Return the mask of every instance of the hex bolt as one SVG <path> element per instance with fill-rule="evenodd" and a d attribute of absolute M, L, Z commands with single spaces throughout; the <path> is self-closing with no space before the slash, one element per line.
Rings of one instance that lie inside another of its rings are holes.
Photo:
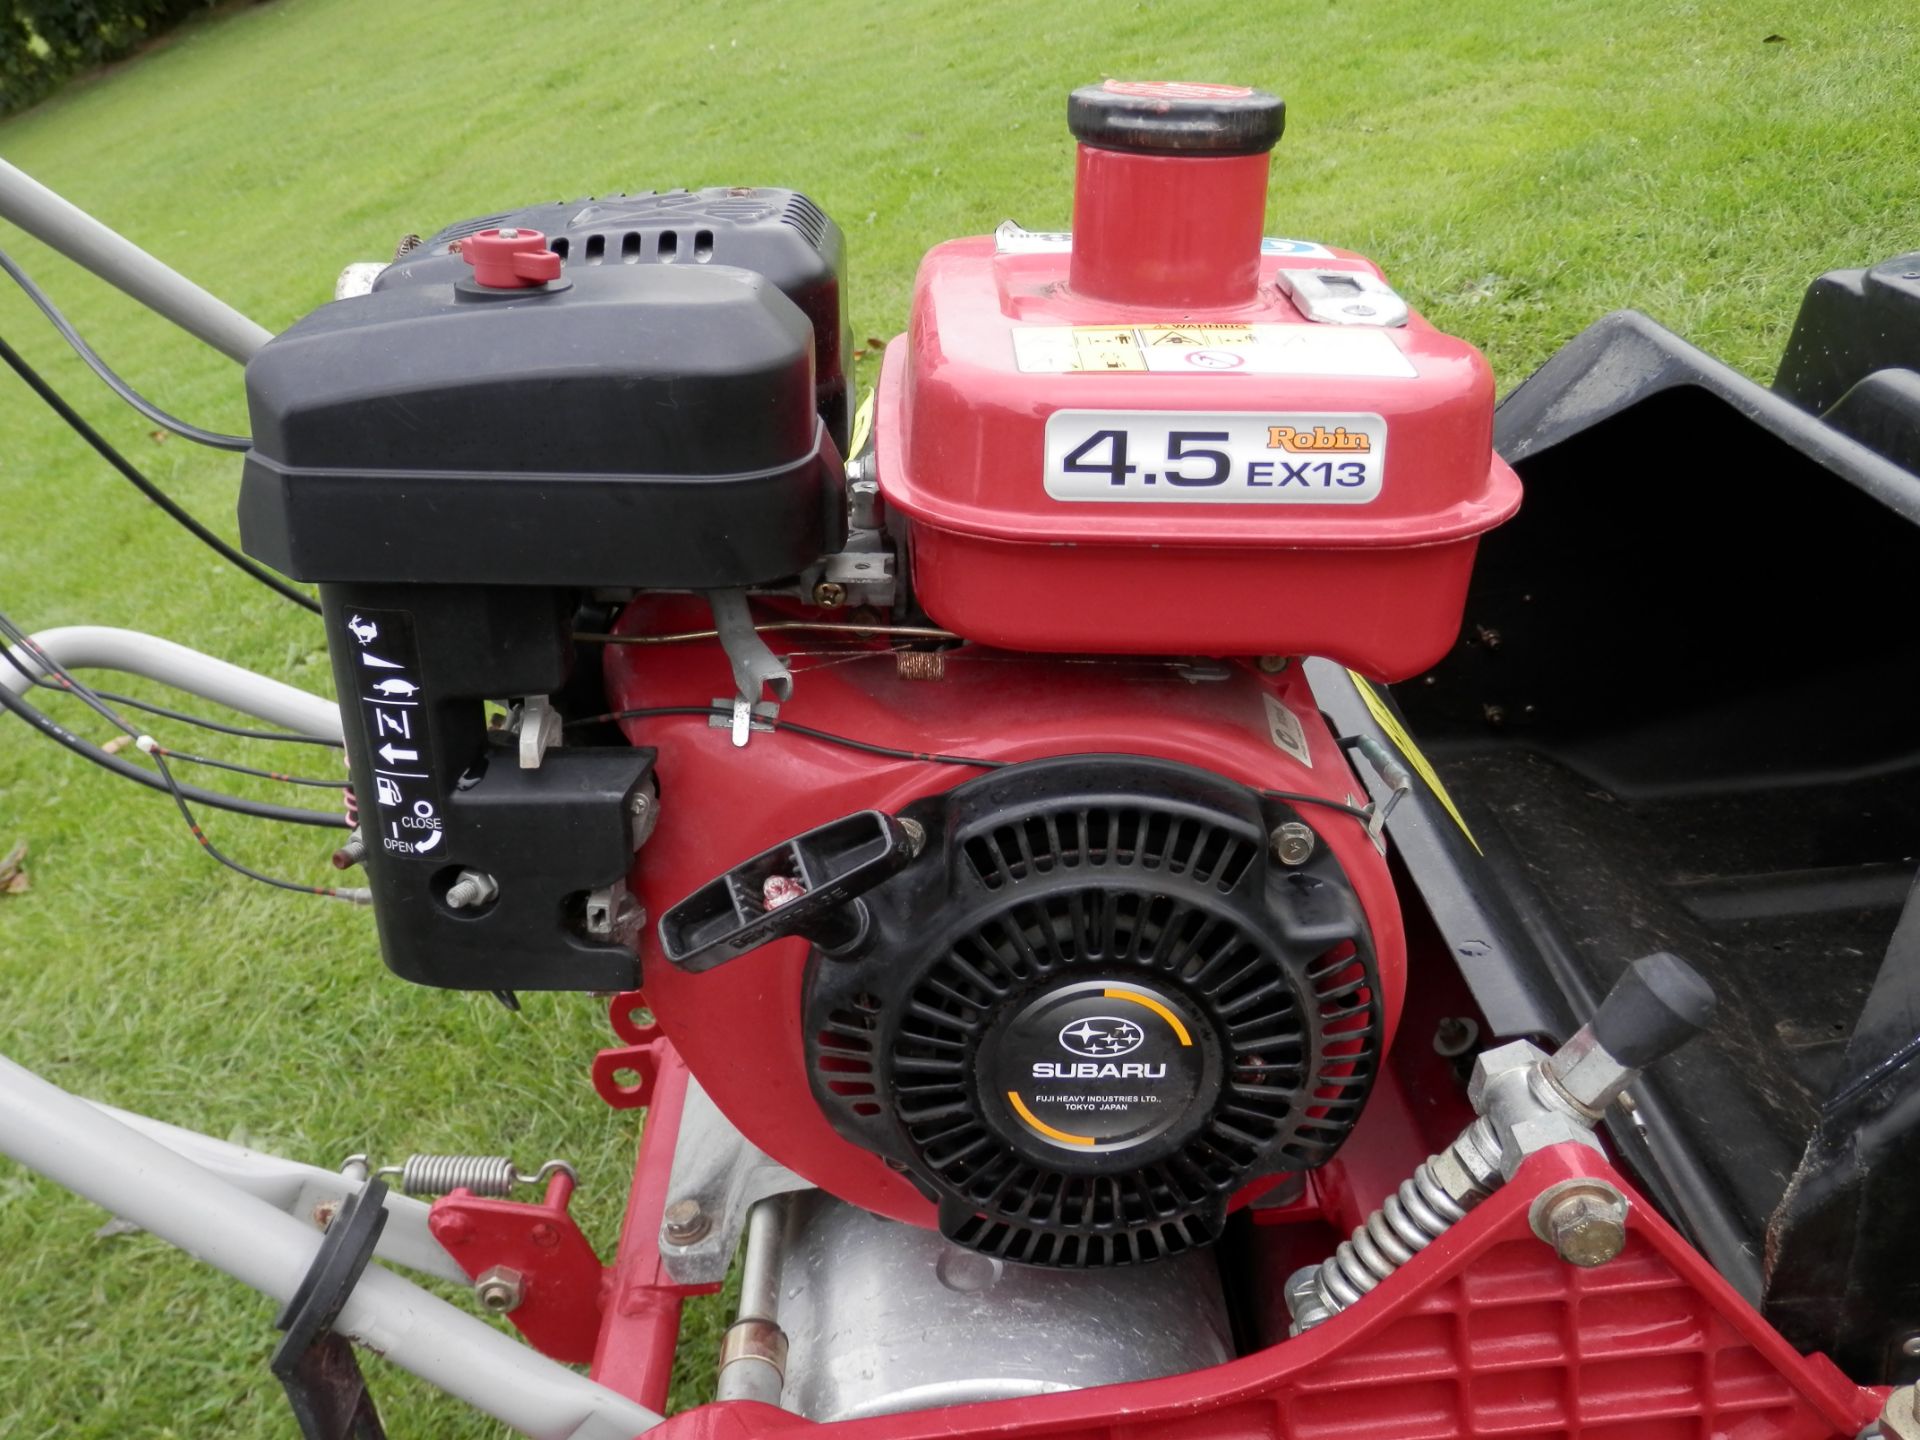
<path fill-rule="evenodd" d="M 1297 866 L 1306 862 L 1313 854 L 1317 843 L 1313 830 L 1307 824 L 1297 821 L 1289 821 L 1280 825 L 1272 832 L 1271 839 L 1274 855 L 1285 866 Z"/>
<path fill-rule="evenodd" d="M 659 819 L 660 809 L 657 797 L 652 791 L 642 788 L 633 794 L 627 804 L 632 822 L 633 847 L 637 851 L 650 839 Z"/>
<path fill-rule="evenodd" d="M 662 1234 L 669 1243 L 679 1246 L 692 1245 L 711 1232 L 712 1222 L 697 1199 L 688 1198 L 672 1202 L 663 1213 Z"/>
<path fill-rule="evenodd" d="M 479 1304 L 490 1313 L 504 1315 L 518 1308 L 524 1297 L 524 1278 L 519 1272 L 504 1266 L 494 1266 L 483 1272 L 474 1283 L 474 1294 Z"/>
<path fill-rule="evenodd" d="M 831 609 L 840 607 L 846 601 L 846 587 L 838 582 L 824 581 L 815 586 L 813 593 L 814 604 L 822 608 Z"/>
<path fill-rule="evenodd" d="M 1432 1043 L 1434 1052 L 1444 1058 L 1456 1058 L 1467 1053 L 1479 1039 L 1480 1027 L 1476 1021 L 1468 1017 L 1451 1016 L 1444 1017 L 1437 1022 Z"/>
<path fill-rule="evenodd" d="M 927 839 L 925 828 L 920 822 L 908 817 L 898 817 L 897 822 L 907 843 L 910 854 L 916 857 L 923 851 Z"/>
<path fill-rule="evenodd" d="M 497 896 L 499 888 L 497 882 L 491 875 L 471 869 L 461 871 L 444 897 L 446 904 L 453 909 L 475 908 L 487 904 Z"/>
<path fill-rule="evenodd" d="M 1625 1245 L 1628 1203 L 1620 1191 L 1607 1182 L 1591 1179 L 1574 1179 L 1561 1182 L 1542 1191 L 1530 1207 L 1529 1218 L 1535 1234 L 1553 1246 L 1557 1255 L 1565 1262 L 1588 1269 L 1616 1259 Z"/>
<path fill-rule="evenodd" d="M 1900 1347 L 1902 1355 L 1908 1357 L 1920 1357 L 1920 1334 L 1914 1334 L 1905 1338 Z M 1920 278 L 1919 275 L 1912 278 Z"/>
<path fill-rule="evenodd" d="M 1884 1440 L 1920 1440 L 1920 1386 L 1907 1385 L 1895 1389 L 1888 1395 L 1879 1419 L 1880 1433 Z"/>
<path fill-rule="evenodd" d="M 1289 657 L 1280 655 L 1264 655 L 1257 658 L 1257 667 L 1262 673 L 1271 674 L 1277 674 L 1285 671 L 1290 662 Z"/>

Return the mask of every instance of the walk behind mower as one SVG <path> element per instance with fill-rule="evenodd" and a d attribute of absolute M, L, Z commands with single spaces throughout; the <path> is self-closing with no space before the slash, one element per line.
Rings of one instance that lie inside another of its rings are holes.
<path fill-rule="evenodd" d="M 802 193 L 753 185 L 551 203 L 463 221 L 342 275 L 340 297 L 273 337 L 13 170 L 0 211 L 244 362 L 251 435 L 196 437 L 240 451 L 240 562 L 322 613 L 337 705 L 147 635 L 87 627 L 9 635 L 0 698 L 16 718 L 198 810 L 236 801 L 179 779 L 181 756 L 83 674 L 132 670 L 346 750 L 349 814 L 250 804 L 250 811 L 339 827 L 340 897 L 369 904 L 388 967 L 427 987 L 610 996 L 611 1045 L 582 1064 L 581 1094 L 639 1132 L 623 1229 L 590 1237 L 571 1218 L 572 1167 L 501 1156 L 272 1157 L 89 1103 L 0 1061 L 0 1151 L 282 1302 L 273 1367 L 309 1440 L 382 1435 L 356 1344 L 534 1437 L 877 1440 L 1920 1439 L 1920 750 L 1909 700 L 1920 665 L 1920 254 L 1814 283 L 1769 391 L 1630 312 L 1603 318 L 1503 401 L 1478 351 L 1430 326 L 1363 256 L 1264 232 L 1279 99 L 1232 85 L 1103 82 L 1070 96 L 1077 165 L 1070 232 L 1001 226 L 930 250 L 870 396 L 852 385 L 841 230 Z M 708 1402 L 663 1420 L 683 1305 L 738 1267 L 740 1299 Z M 79 696 L 136 743 L 109 755 L 35 703 L 48 687 Z M 471 1287 L 472 1307 L 439 1300 L 402 1269 Z"/>

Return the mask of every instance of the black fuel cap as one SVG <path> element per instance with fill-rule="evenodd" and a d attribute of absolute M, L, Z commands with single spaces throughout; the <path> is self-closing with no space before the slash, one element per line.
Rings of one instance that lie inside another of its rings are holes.
<path fill-rule="evenodd" d="M 1285 102 L 1273 94 L 1241 86 L 1177 81 L 1125 81 L 1112 79 L 1073 90 L 1068 103 L 1068 128 L 1081 143 L 1097 148 L 1134 153 L 1227 156 L 1255 155 L 1270 151 L 1283 135 Z"/>

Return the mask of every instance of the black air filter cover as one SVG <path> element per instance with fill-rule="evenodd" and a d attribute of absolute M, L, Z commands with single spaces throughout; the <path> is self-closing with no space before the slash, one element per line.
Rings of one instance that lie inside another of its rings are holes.
<path fill-rule="evenodd" d="M 660 267 L 685 269 L 714 265 L 746 269 L 764 277 L 804 313 L 814 329 L 816 407 L 843 455 L 849 439 L 850 408 L 846 368 L 851 348 L 844 315 L 844 241 L 838 226 L 804 194 L 787 188 L 735 186 L 616 195 L 537 205 L 475 218 L 448 227 L 396 260 L 375 282 L 378 291 L 419 283 L 453 283 L 468 273 L 455 247 L 461 238 L 487 228 L 516 227 L 541 231 L 575 274 L 588 268 Z"/>
<path fill-rule="evenodd" d="M 842 1135 L 898 1164 L 938 1205 L 940 1230 L 959 1244 L 1023 1264 L 1082 1267 L 1147 1261 L 1214 1241 L 1222 1231 L 1229 1197 L 1253 1178 L 1318 1166 L 1337 1149 L 1357 1117 L 1376 1070 L 1380 1021 L 1373 947 L 1358 902 L 1327 846 L 1301 867 L 1271 861 L 1271 829 L 1300 815 L 1233 782 L 1183 765 L 1143 758 L 1093 755 L 1015 765 L 906 810 L 936 840 L 912 866 L 864 899 L 871 923 L 854 959 L 816 951 L 808 969 L 805 1004 L 810 1071 L 817 1100 Z"/>
<path fill-rule="evenodd" d="M 575 266 L 556 285 L 482 292 L 465 280 L 420 281 L 325 305 L 268 343 L 247 366 L 253 444 L 243 472 L 239 519 L 246 550 L 295 578 L 325 582 L 709 589 L 768 583 L 799 572 L 844 539 L 844 500 L 839 459 L 815 408 L 812 328 L 797 306 L 759 274 L 729 266 Z"/>

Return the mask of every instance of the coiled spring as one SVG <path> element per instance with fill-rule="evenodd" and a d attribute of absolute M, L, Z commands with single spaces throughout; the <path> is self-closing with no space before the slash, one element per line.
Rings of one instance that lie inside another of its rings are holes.
<path fill-rule="evenodd" d="M 1287 1301 L 1297 1335 L 1355 1304 L 1488 1196 L 1502 1180 L 1496 1164 L 1500 1145 L 1484 1118 L 1469 1126 L 1441 1155 L 1430 1157 L 1321 1264 L 1296 1272 L 1287 1285 Z M 1454 1197 L 1443 1185 L 1435 1168 L 1445 1157 L 1475 1182 L 1461 1198 Z"/>
<path fill-rule="evenodd" d="M 439 1154 L 413 1154 L 400 1166 L 387 1166 L 375 1172 L 380 1176 L 398 1175 L 401 1189 L 408 1195 L 443 1195 L 462 1188 L 476 1195 L 493 1198 L 506 1197 L 516 1185 L 538 1185 L 557 1172 L 576 1179 L 572 1165 L 562 1160 L 548 1160 L 535 1174 L 520 1173 L 511 1157 Z"/>

